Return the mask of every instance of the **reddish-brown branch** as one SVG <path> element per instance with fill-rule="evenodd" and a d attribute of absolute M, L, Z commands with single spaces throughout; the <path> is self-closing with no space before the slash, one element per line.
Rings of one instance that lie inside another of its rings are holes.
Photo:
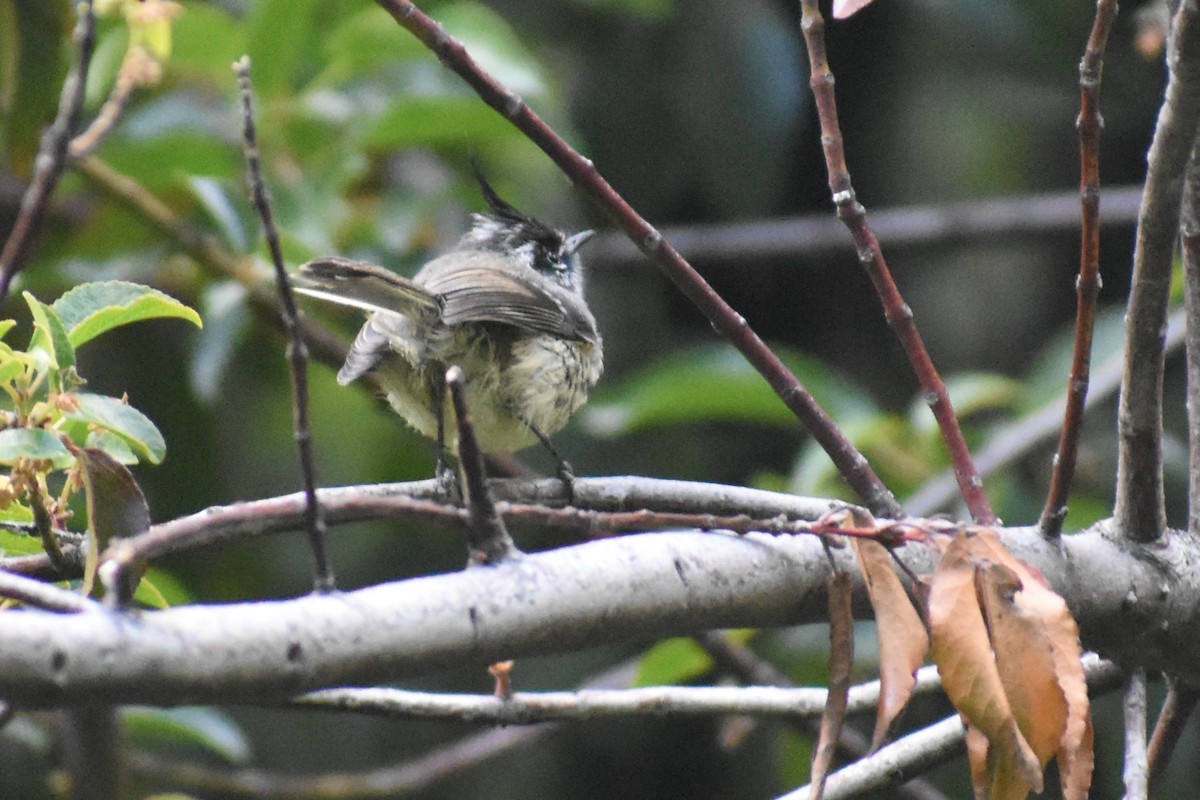
<path fill-rule="evenodd" d="M 1077 125 L 1080 147 L 1081 246 L 1079 275 L 1077 281 L 1077 312 L 1075 337 L 1067 404 L 1050 486 L 1040 523 L 1044 536 L 1058 536 L 1068 511 L 1067 502 L 1075 470 L 1084 409 L 1090 378 L 1090 360 L 1094 323 L 1101 282 L 1099 271 L 1100 227 L 1099 209 L 1100 193 L 1100 170 L 1099 145 L 1102 121 L 1099 109 L 1099 96 L 1104 50 L 1117 10 L 1117 0 L 1098 0 L 1095 19 L 1079 69 L 1081 106 Z"/>
<path fill-rule="evenodd" d="M 858 451 L 783 363 L 752 330 L 743 317 L 733 310 L 651 224 L 639 215 L 596 170 L 591 162 L 572 148 L 518 97 L 479 67 L 460 42 L 449 35 L 441 25 L 406 0 L 376 0 L 399 23 L 439 57 L 443 65 L 460 76 L 487 103 L 543 150 L 578 187 L 585 191 L 706 316 L 717 331 L 730 340 L 765 379 L 829 455 L 844 479 L 874 513 L 895 518 L 902 513 L 897 501 Z"/>
<path fill-rule="evenodd" d="M 945 386 L 932 362 L 913 320 L 912 310 L 904 301 L 885 261 L 878 241 L 868 224 L 864 207 L 857 201 L 846 163 L 835 98 L 834 79 L 828 64 L 824 35 L 824 22 L 816 0 L 801 0 L 801 24 L 809 54 L 811 87 L 821 126 L 821 140 L 827 168 L 829 186 L 839 217 L 851 233 L 860 262 L 872 281 L 883 307 L 886 320 L 897 336 L 910 361 L 943 436 L 961 492 L 974 519 L 981 524 L 993 524 L 996 518 L 971 457 Z"/>
<path fill-rule="evenodd" d="M 1148 782 L 1151 793 L 1159 785 L 1167 765 L 1200 698 L 1200 692 L 1178 681 L 1172 681 L 1164 704 L 1160 712 L 1147 747 Z"/>

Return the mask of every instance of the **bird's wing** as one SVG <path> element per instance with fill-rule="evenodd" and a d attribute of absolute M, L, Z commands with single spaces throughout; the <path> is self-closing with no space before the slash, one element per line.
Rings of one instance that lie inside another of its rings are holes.
<path fill-rule="evenodd" d="M 492 322 L 580 341 L 594 341 L 597 337 L 594 319 L 580 297 L 530 271 L 501 268 L 501 259 L 476 259 L 466 265 L 436 271 L 423 280 L 422 286 L 443 301 L 442 321 L 449 326 L 472 322 Z"/>
<path fill-rule="evenodd" d="M 328 257 L 311 261 L 301 266 L 291 278 L 292 285 L 298 292 L 336 303 L 360 308 L 369 311 L 383 311 L 413 316 L 436 314 L 440 307 L 440 302 L 426 290 L 412 281 L 379 266 L 337 257 Z"/>

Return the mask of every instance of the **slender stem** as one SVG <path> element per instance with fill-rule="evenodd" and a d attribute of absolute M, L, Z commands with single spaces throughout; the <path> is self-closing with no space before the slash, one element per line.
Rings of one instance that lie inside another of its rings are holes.
<path fill-rule="evenodd" d="M 76 613 L 99 607 L 95 602 L 81 595 L 38 580 L 0 570 L 0 597 L 15 599 L 28 606 L 61 613 Z"/>
<path fill-rule="evenodd" d="M 458 431 L 458 458 L 463 481 L 463 491 L 469 514 L 468 539 L 469 563 L 473 565 L 498 563 L 521 555 L 510 535 L 497 509 L 487 485 L 483 453 L 479 445 L 465 396 L 465 380 L 461 368 L 453 366 L 446 373 L 445 384 L 450 393 Z"/>
<path fill-rule="evenodd" d="M 1078 448 L 1090 376 L 1090 361 L 1094 325 L 1101 282 L 1099 271 L 1100 241 L 1100 165 L 1099 146 L 1102 123 L 1099 108 L 1099 95 L 1104 51 L 1117 9 L 1117 0 L 1098 0 L 1095 19 L 1079 69 L 1081 105 L 1077 125 L 1080 147 L 1081 250 L 1077 292 L 1076 330 L 1066 409 L 1050 486 L 1040 523 L 1044 535 L 1052 537 L 1060 534 L 1068 511 L 1067 503 L 1076 467 Z"/>
<path fill-rule="evenodd" d="M 1200 697 L 1200 692 L 1182 682 L 1172 680 L 1165 702 L 1160 712 L 1147 748 L 1148 780 L 1150 791 L 1159 788 L 1168 763 L 1184 731 Z"/>
<path fill-rule="evenodd" d="M 84 100 L 88 74 L 95 44 L 95 18 L 92 0 L 83 0 L 77 7 L 77 20 L 73 35 L 78 51 L 77 62 L 63 84 L 58 111 L 54 121 L 43 134 L 35 164 L 35 174 L 22 199 L 21 207 L 8 239 L 0 253 L 0 303 L 6 299 L 15 276 L 25 265 L 31 245 L 44 217 L 47 204 L 65 168 L 71 134 L 77 123 Z"/>
<path fill-rule="evenodd" d="M 902 513 L 898 503 L 867 462 L 782 361 L 769 349 L 741 315 L 734 311 L 672 246 L 613 189 L 596 170 L 591 162 L 573 149 L 516 95 L 479 67 L 460 42 L 449 35 L 443 27 L 407 0 L 376 0 L 401 25 L 437 55 L 444 65 L 464 79 L 477 94 L 543 150 L 577 186 L 590 196 L 705 315 L 716 330 L 730 340 L 765 379 L 829 455 L 841 475 L 869 509 L 878 516 L 896 517 Z"/>
<path fill-rule="evenodd" d="M 1186 174 L 1180 226 L 1182 256 L 1185 278 L 1185 312 L 1187 320 L 1186 340 L 1187 380 L 1187 404 L 1189 443 L 1189 499 L 1188 531 L 1191 536 L 1200 538 L 1200 139 L 1194 144 Z"/>
<path fill-rule="evenodd" d="M 1146 730 L 1147 714 L 1146 681 L 1145 669 L 1139 667 L 1130 674 L 1126 684 L 1124 699 L 1125 748 L 1123 775 L 1125 788 L 1125 800 L 1148 800 L 1148 776 Z"/>
<path fill-rule="evenodd" d="M 287 356 L 290 364 L 294 417 L 294 429 L 305 496 L 305 520 L 313 561 L 315 592 L 329 592 L 335 589 L 335 578 L 327 555 L 325 519 L 317 495 L 311 426 L 309 422 L 307 372 L 308 353 L 298 323 L 298 312 L 284 263 L 279 234 L 274 221 L 268 190 L 262 175 L 254 118 L 253 100 L 249 57 L 243 56 L 234 66 L 239 79 L 243 117 L 243 143 L 247 167 L 247 182 L 252 201 L 260 216 L 271 255 L 283 314 L 284 327 L 288 337 Z"/>
<path fill-rule="evenodd" d="M 1178 234 L 1184 174 L 1200 118 L 1200 12 L 1194 0 L 1181 2 L 1173 21 L 1168 50 L 1169 79 L 1148 156 L 1148 169 L 1135 248 L 1131 293 L 1126 316 L 1126 369 L 1123 381 L 1118 419 L 1119 451 L 1115 516 L 1118 530 L 1134 540 L 1148 542 L 1161 538 L 1166 524 L 1162 466 L 1162 393 L 1164 358 L 1163 342 L 1175 246 Z"/>
<path fill-rule="evenodd" d="M 912 310 L 904 301 L 885 261 L 878 240 L 867 223 L 865 209 L 857 200 L 847 168 L 834 91 L 834 78 L 828 64 L 824 34 L 824 22 L 816 0 L 801 0 L 801 25 L 808 49 L 812 90 L 821 126 L 821 135 L 830 189 L 839 217 L 851 232 L 860 262 L 870 277 L 883 306 L 885 317 L 902 345 L 925 394 L 925 398 L 941 430 L 960 489 L 974 520 L 982 524 L 990 524 L 996 521 L 980 477 L 974 465 L 945 386 L 932 362 L 914 322 Z"/>

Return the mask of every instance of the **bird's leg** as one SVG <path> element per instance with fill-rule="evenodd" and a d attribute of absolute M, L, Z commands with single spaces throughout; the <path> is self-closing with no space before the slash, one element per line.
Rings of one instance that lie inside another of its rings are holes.
<path fill-rule="evenodd" d="M 445 414 L 446 387 L 444 370 L 436 367 L 433 371 L 434 376 L 431 391 L 436 420 L 436 460 L 435 475 L 440 491 L 444 496 L 452 498 L 460 496 L 458 476 L 447 460 Z"/>
<path fill-rule="evenodd" d="M 563 483 L 568 505 L 574 505 L 574 489 L 575 475 L 573 467 L 560 455 L 550 442 L 549 437 L 545 434 L 535 425 L 529 424 L 530 429 L 555 460 L 557 465 L 556 470 L 557 476 Z"/>

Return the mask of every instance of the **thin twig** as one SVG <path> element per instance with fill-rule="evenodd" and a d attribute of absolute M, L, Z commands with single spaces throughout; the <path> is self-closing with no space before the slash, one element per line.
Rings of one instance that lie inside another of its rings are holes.
<path fill-rule="evenodd" d="M 77 5 L 77 21 L 73 34 L 78 54 L 76 63 L 64 82 L 56 118 L 43 134 L 35 164 L 35 174 L 22 199 L 21 207 L 8 239 L 0 253 L 0 303 L 6 299 L 15 275 L 24 267 L 32 241 L 42 222 L 48 201 L 55 189 L 64 169 L 71 134 L 77 123 L 84 100 L 87 79 L 95 43 L 95 18 L 92 0 L 84 0 Z"/>
<path fill-rule="evenodd" d="M 1200 691 L 1179 681 L 1173 680 L 1169 684 L 1168 694 L 1159 715 L 1147 749 L 1148 781 L 1149 791 L 1153 791 L 1161 785 L 1161 780 L 1172 755 L 1200 698 Z"/>
<path fill-rule="evenodd" d="M 1180 224 L 1180 237 L 1185 279 L 1185 311 L 1187 322 L 1187 403 L 1189 447 L 1188 533 L 1200 540 L 1200 147 L 1198 142 L 1193 148 L 1186 172 Z"/>
<path fill-rule="evenodd" d="M 901 508 L 866 460 L 795 377 L 746 322 L 744 318 L 732 309 L 650 223 L 640 216 L 595 169 L 592 162 L 575 151 L 517 96 L 485 71 L 443 27 L 407 0 L 376 0 L 395 20 L 438 56 L 443 64 L 461 77 L 487 103 L 543 150 L 639 247 L 707 317 L 717 331 L 729 339 L 765 379 L 829 455 L 841 475 L 869 509 L 878 516 L 895 517 L 902 515 Z"/>
<path fill-rule="evenodd" d="M 469 563 L 474 565 L 498 563 L 521 555 L 510 535 L 497 509 L 487 485 L 483 454 L 477 439 L 465 395 L 465 380 L 461 368 L 453 365 L 445 374 L 445 384 L 450 393 L 458 431 L 458 457 L 463 483 L 463 492 L 469 515 L 468 538 Z"/>
<path fill-rule="evenodd" d="M 1093 331 L 1101 282 L 1099 271 L 1100 245 L 1100 163 L 1099 146 L 1102 123 L 1099 108 L 1099 95 L 1104 51 L 1117 9 L 1117 0 L 1098 0 L 1095 19 L 1079 69 L 1081 104 L 1077 125 L 1080 147 L 1081 250 L 1077 292 L 1076 328 L 1066 410 L 1052 477 L 1040 524 L 1044 535 L 1052 537 L 1059 535 L 1068 512 L 1067 503 L 1076 466 L 1079 439 L 1082 431 L 1083 411 L 1088 390 Z"/>
<path fill-rule="evenodd" d="M 16 600 L 26 605 L 44 610 L 62 613 L 77 613 L 98 608 L 95 602 L 79 594 L 61 589 L 51 584 L 7 572 L 0 571 L 0 596 Z"/>
<path fill-rule="evenodd" d="M 1144 668 L 1139 667 L 1132 671 L 1127 680 L 1124 701 L 1125 752 L 1123 774 L 1125 790 L 1125 800 L 1148 800 L 1148 778 L 1146 728 L 1147 719 L 1146 674 Z"/>
<path fill-rule="evenodd" d="M 821 126 L 821 138 L 827 170 L 829 186 L 838 215 L 852 235 L 860 263 L 868 274 L 882 303 L 886 320 L 902 345 L 925 394 L 925 398 L 939 426 L 955 471 L 958 484 L 973 519 L 980 524 L 990 524 L 996 521 L 980 477 L 974 465 L 945 386 L 932 362 L 913 320 L 913 312 L 903 299 L 886 263 L 878 240 L 867 223 L 865 208 L 857 200 L 847 168 L 834 91 L 834 78 L 828 64 L 824 34 L 824 21 L 816 0 L 801 0 L 801 25 L 808 50 L 810 67 L 810 83 Z"/>
<path fill-rule="evenodd" d="M 587 720 L 615 716 L 669 715 L 698 716 L 747 715 L 815 720 L 820 717 L 829 697 L 827 690 L 818 688 L 787 688 L 767 686 L 659 686 L 624 689 L 587 689 L 559 692 L 517 692 L 505 699 L 492 694 L 460 694 L 421 692 L 387 688 L 351 688 L 322 690 L 303 695 L 287 704 L 294 707 L 334 711 L 346 711 L 393 718 L 467 720 L 474 724 L 525 725 L 562 720 Z M 878 681 L 850 688 L 846 713 L 864 714 L 873 712 L 879 697 Z M 927 675 L 922 687 L 927 691 L 935 691 L 938 686 L 936 675 Z"/>
<path fill-rule="evenodd" d="M 1150 542 L 1162 536 L 1166 524 L 1162 466 L 1162 394 L 1164 359 L 1163 342 L 1175 246 L 1178 235 L 1183 179 L 1200 118 L 1200 10 L 1193 0 L 1181 3 L 1173 21 L 1168 52 L 1169 79 L 1148 156 L 1148 169 L 1135 249 L 1132 287 L 1126 317 L 1126 369 L 1122 386 L 1118 423 L 1119 447 L 1115 516 L 1118 528 L 1136 541 Z"/>
<path fill-rule="evenodd" d="M 243 117 L 243 143 L 247 165 L 247 178 L 250 195 L 261 219 L 272 258 L 283 314 L 284 326 L 289 340 L 287 355 L 291 371 L 295 435 L 305 496 L 305 523 L 313 559 L 314 590 L 318 592 L 334 591 L 335 579 L 326 549 L 326 528 L 323 511 L 318 501 L 311 431 L 308 408 L 307 364 L 308 354 L 298 323 L 298 313 L 285 266 L 278 231 L 275 224 L 268 191 L 261 172 L 261 164 L 256 136 L 249 57 L 244 56 L 233 66 L 239 78 Z"/>
<path fill-rule="evenodd" d="M 113 130 L 121 118 L 134 92 L 139 85 L 139 76 L 148 62 L 153 63 L 153 58 L 143 47 L 137 47 L 127 52 L 116 78 L 115 85 L 100 110 L 87 128 L 72 139 L 69 145 L 69 154 L 72 159 L 78 160 L 89 156 Z"/>
<path fill-rule="evenodd" d="M 562 501 L 565 492 L 560 479 L 491 481 L 490 488 L 495 496 L 529 501 L 500 500 L 499 507 L 508 520 L 544 527 L 577 530 L 589 537 L 644 530 L 678 529 L 731 530 L 735 532 L 812 533 L 812 523 L 834 508 L 832 503 L 740 487 L 642 478 L 587 478 L 575 480 L 575 507 L 554 509 L 541 504 Z M 109 591 L 117 590 L 142 566 L 165 555 L 241 539 L 301 528 L 307 500 L 303 492 L 215 508 L 152 526 L 146 533 L 116 540 L 103 555 L 100 576 Z M 336 524 L 374 519 L 406 519 L 459 528 L 469 525 L 468 510 L 441 503 L 442 489 L 436 480 L 323 489 L 317 493 L 327 521 Z M 52 568 L 46 557 L 20 557 L 21 572 L 44 574 Z M 902 531 L 879 534 L 882 541 L 905 540 L 909 535 Z M 698 510 L 692 514 L 673 510 L 691 506 Z"/>

